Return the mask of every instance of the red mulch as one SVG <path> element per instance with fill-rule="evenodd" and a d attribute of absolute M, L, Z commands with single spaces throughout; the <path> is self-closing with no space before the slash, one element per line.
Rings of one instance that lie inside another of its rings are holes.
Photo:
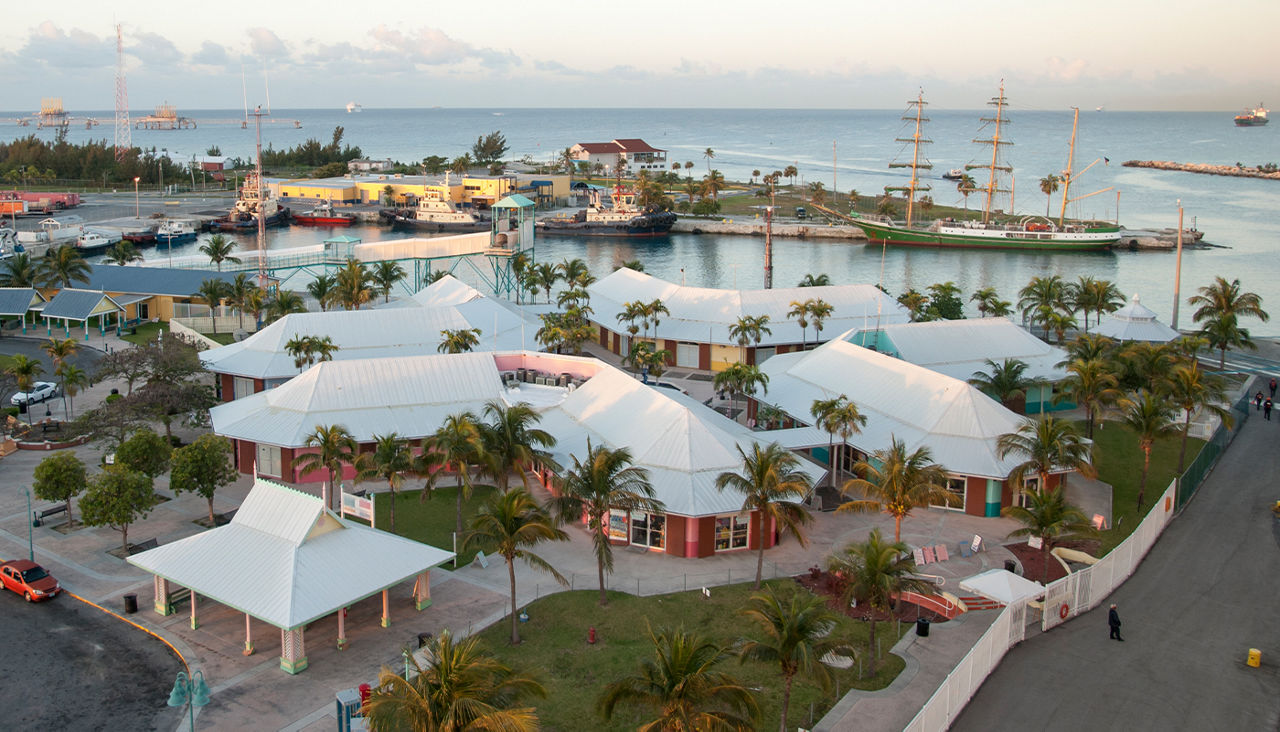
<path fill-rule="evenodd" d="M 1046 559 L 1048 564 L 1048 583 L 1066 576 L 1066 572 L 1061 563 L 1046 552 L 1031 547 L 1023 541 L 1004 545 L 1019 561 L 1023 570 L 1022 575 L 1029 580 L 1045 583 L 1045 565 Z M 1100 545 L 1098 540 L 1082 540 L 1080 541 L 1062 541 L 1055 545 L 1077 550 L 1096 555 Z"/>
<path fill-rule="evenodd" d="M 869 606 L 850 607 L 840 600 L 842 580 L 826 571 L 815 572 L 811 570 L 808 574 L 799 575 L 794 578 L 797 583 L 815 594 L 826 598 L 828 606 L 834 611 L 841 612 L 854 619 L 884 621 L 894 619 L 911 622 L 923 617 L 934 623 L 946 622 L 947 618 L 933 611 L 906 601 L 898 601 L 890 612 L 873 609 Z"/>

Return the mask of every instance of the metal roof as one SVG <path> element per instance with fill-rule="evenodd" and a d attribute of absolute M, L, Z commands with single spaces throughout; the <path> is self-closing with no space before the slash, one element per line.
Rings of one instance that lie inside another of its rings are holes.
<path fill-rule="evenodd" d="M 235 273 L 201 270 L 168 269 L 160 267 L 128 266 L 98 264 L 90 265 L 91 271 L 84 289 L 97 290 L 108 292 L 190 297 L 197 292 L 204 280 L 213 278 L 233 282 L 235 278 Z"/>
<path fill-rule="evenodd" d="M 513 209 L 532 208 L 536 206 L 535 202 L 520 194 L 512 194 L 503 198 L 491 207 L 495 209 L 505 209 L 509 208 Z"/>
<path fill-rule="evenodd" d="M 229 524 L 127 558 L 131 564 L 283 629 L 297 628 L 448 561 L 453 553 L 342 519 L 324 507 L 320 499 L 259 478 Z"/>
<path fill-rule="evenodd" d="M 44 302 L 43 296 L 33 288 L 2 287 L 0 291 L 0 315 L 23 315 L 31 309 L 34 304 Z"/>
<path fill-rule="evenodd" d="M 1001 363 L 1005 359 L 1018 359 L 1028 364 L 1027 377 L 1056 381 L 1065 378 L 1067 374 L 1058 364 L 1067 358 L 1066 351 L 1048 344 L 1006 318 L 989 318 L 946 320 L 888 325 L 880 328 L 892 348 L 890 353 L 912 363 L 967 382 L 975 372 L 987 370 L 986 359 Z M 869 333 L 856 329 L 840 338 L 859 345 Z"/>
<path fill-rule="evenodd" d="M 101 291 L 64 288 L 55 295 L 45 306 L 42 311 L 43 317 L 79 321 L 83 321 L 92 316 L 112 312 L 118 312 L 123 309 L 112 298 Z"/>
<path fill-rule="evenodd" d="M 1098 334 L 1124 341 L 1168 342 L 1180 336 L 1179 332 L 1157 320 L 1156 313 L 1140 303 L 1139 295 L 1135 294 L 1130 303 L 1107 316 L 1093 331 Z"/>

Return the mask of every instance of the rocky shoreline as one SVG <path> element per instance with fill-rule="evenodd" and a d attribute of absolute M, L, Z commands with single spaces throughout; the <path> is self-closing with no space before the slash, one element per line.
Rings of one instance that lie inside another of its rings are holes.
<path fill-rule="evenodd" d="M 1145 168 L 1195 173 L 1199 174 L 1280 180 L 1280 171 L 1272 172 L 1267 172 L 1255 167 L 1242 167 L 1196 163 L 1181 163 L 1170 161 L 1156 161 L 1130 160 L 1123 163 L 1123 167 Z"/>

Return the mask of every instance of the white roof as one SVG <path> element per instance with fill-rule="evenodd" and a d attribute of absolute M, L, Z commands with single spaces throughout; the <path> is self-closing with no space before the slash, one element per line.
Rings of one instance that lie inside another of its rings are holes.
<path fill-rule="evenodd" d="M 283 629 L 296 628 L 450 560 L 454 553 L 344 520 L 325 508 L 320 499 L 259 478 L 229 524 L 127 558 L 131 564 Z"/>
<path fill-rule="evenodd" d="M 1168 342 L 1180 336 L 1179 332 L 1157 320 L 1156 313 L 1140 303 L 1139 295 L 1135 294 L 1129 304 L 1108 315 L 1093 331 L 1098 334 L 1124 341 Z"/>
<path fill-rule="evenodd" d="M 759 368 L 769 377 L 767 391 L 759 398 L 807 424 L 813 421 L 810 411 L 813 401 L 845 394 L 867 418 L 867 423 L 848 443 L 865 453 L 889 447 L 895 435 L 910 451 L 925 445 L 930 448 L 933 460 L 953 473 L 1003 480 L 1019 461 L 1013 456 L 998 458 L 996 444 L 1000 435 L 1018 430 L 1024 420 L 966 382 L 838 339 L 811 351 L 782 354 L 766 360 Z"/>
<path fill-rule="evenodd" d="M 449 276 L 416 294 L 411 302 L 415 307 L 289 314 L 242 341 L 202 352 L 201 360 L 210 371 L 264 379 L 287 379 L 300 373 L 286 349 L 288 341 L 301 336 L 329 336 L 339 348 L 331 355 L 335 361 L 357 359 L 434 354 L 442 340 L 442 331 L 475 328 L 481 331 L 476 350 L 519 349 L 527 342 L 533 345 L 538 326 Z"/>
<path fill-rule="evenodd" d="M 1025 599 L 1034 598 L 1045 594 L 1044 586 L 1002 569 L 991 569 L 963 580 L 958 584 L 961 590 L 974 593 L 1007 605 Z"/>
<path fill-rule="evenodd" d="M 1018 359 L 1028 364 L 1027 377 L 1056 381 L 1067 377 L 1065 369 L 1056 365 L 1067 358 L 1066 351 L 1048 344 L 1006 318 L 989 318 L 946 320 L 888 325 L 881 329 L 899 357 L 912 363 L 967 382 L 975 372 L 988 370 L 986 359 L 1000 363 L 1007 359 Z M 856 331 L 840 338 L 850 340 L 856 337 Z"/>
<path fill-rule="evenodd" d="M 456 305 L 486 298 L 481 292 L 450 275 L 445 275 L 408 298 L 398 298 L 390 302 L 376 305 L 377 309 L 434 307 Z"/>
<path fill-rule="evenodd" d="M 635 463 L 649 470 L 657 495 L 673 514 L 696 516 L 739 511 L 742 496 L 716 490 L 713 483 L 720 473 L 742 467 L 736 446 L 771 442 L 691 398 L 672 390 L 650 387 L 623 372 L 594 359 L 526 352 L 444 355 L 323 363 L 277 388 L 212 408 L 213 431 L 227 437 L 289 447 L 302 446 L 318 424 L 342 424 L 361 443 L 393 430 L 410 440 L 432 434 L 447 416 L 464 411 L 479 413 L 487 399 L 502 399 L 508 403 L 527 402 L 542 415 L 541 426 L 559 441 L 550 452 L 563 465 L 572 464 L 571 455 L 585 458 L 588 443 L 630 448 Z M 584 382 L 573 389 L 525 384 L 511 390 L 502 386 L 500 373 L 520 367 L 534 368 L 544 373 L 570 373 Z M 821 466 L 802 460 L 802 470 L 816 481 L 826 472 Z"/>
<path fill-rule="evenodd" d="M 825 339 L 853 328 L 873 328 L 877 322 L 884 324 L 910 322 L 909 312 L 895 300 L 872 285 L 794 287 L 754 290 L 724 290 L 676 285 L 627 268 L 621 268 L 588 287 L 596 322 L 615 332 L 624 332 L 626 328 L 615 319 L 627 302 L 661 300 L 671 312 L 662 316 L 656 332 L 661 339 L 735 345 L 737 340 L 729 336 L 729 328 L 743 316 L 768 315 L 771 333 L 762 339 L 761 346 L 800 343 L 804 339 L 812 343 L 816 337 L 812 324 L 803 332 L 796 321 L 787 317 L 793 301 L 820 299 L 833 306 L 832 315 L 824 320 Z"/>

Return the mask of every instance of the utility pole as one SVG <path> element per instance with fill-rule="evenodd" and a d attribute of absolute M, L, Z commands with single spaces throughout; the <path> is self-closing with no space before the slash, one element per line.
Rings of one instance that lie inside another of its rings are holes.
<path fill-rule="evenodd" d="M 131 148 L 131 124 L 129 115 L 125 64 L 122 40 L 122 26 L 117 23 L 117 63 L 115 109 L 115 145 L 114 152 L 116 163 L 122 162 Z"/>
<path fill-rule="evenodd" d="M 772 253 L 772 219 L 775 208 L 776 194 L 775 188 L 776 178 L 770 174 L 770 205 L 766 207 L 765 216 L 765 249 L 764 272 L 764 289 L 772 289 L 773 270 Z"/>
<path fill-rule="evenodd" d="M 1184 212 L 1179 198 L 1178 201 L 1178 218 L 1177 251 L 1175 270 L 1175 286 L 1171 325 L 1174 330 L 1178 330 L 1180 295 L 1180 285 L 1182 250 L 1183 250 L 1183 220 Z"/>

